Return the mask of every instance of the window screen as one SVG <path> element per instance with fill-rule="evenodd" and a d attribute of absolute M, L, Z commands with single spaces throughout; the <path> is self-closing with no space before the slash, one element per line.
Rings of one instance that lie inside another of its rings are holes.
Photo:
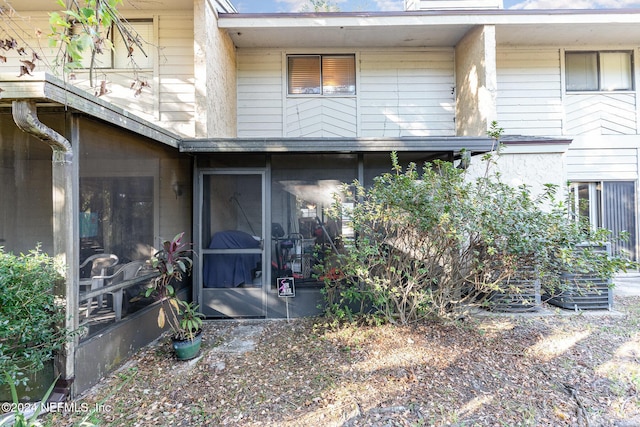
<path fill-rule="evenodd" d="M 136 67 L 142 69 L 149 69 L 153 67 L 153 62 L 150 47 L 153 42 L 153 20 L 133 20 L 127 22 L 127 27 L 130 31 L 129 39 L 137 39 L 144 50 L 144 53 L 132 40 L 125 44 L 125 39 L 116 28 L 113 26 L 101 36 L 109 41 L 113 46 L 113 50 L 108 42 L 103 44 L 101 53 L 96 53 L 94 60 L 94 68 L 100 68 L 104 69 L 115 68 L 127 68 L 132 66 L 132 57 L 135 61 Z M 82 68 L 90 68 L 92 59 L 90 49 L 85 49 L 82 53 Z M 76 33 L 83 30 L 78 26 L 72 30 Z M 133 46 L 132 56 L 131 57 L 127 45 Z"/>
<path fill-rule="evenodd" d="M 113 65 L 112 60 L 112 53 L 110 44 L 112 39 L 112 34 L 113 28 L 108 29 L 104 29 L 101 32 L 101 38 L 108 41 L 101 46 L 101 52 L 96 52 L 92 59 L 91 46 L 87 46 L 81 51 L 82 57 L 81 64 L 81 68 L 91 68 L 93 64 L 94 69 L 105 68 L 112 68 Z M 84 31 L 81 24 L 74 24 L 71 31 L 74 36 L 79 35 Z"/>
<path fill-rule="evenodd" d="M 127 21 L 133 31 L 131 37 L 136 38 L 144 50 L 144 53 L 132 40 L 128 43 L 133 49 L 132 56 L 137 67 L 144 69 L 153 68 L 153 63 L 150 48 L 153 41 L 153 22 L 150 20 L 142 20 L 138 21 Z M 131 59 L 127 46 L 123 37 L 119 31 L 114 31 L 114 68 L 126 68 L 131 66 Z"/>
<path fill-rule="evenodd" d="M 567 52 L 565 56 L 566 91 L 616 91 L 633 89 L 632 68 L 633 59 L 631 51 L 612 51 L 608 52 Z"/>
<path fill-rule="evenodd" d="M 631 77 L 631 55 L 627 52 L 602 52 L 600 55 L 600 62 L 602 77 L 602 90 L 610 91 L 617 90 L 632 90 Z"/>
<path fill-rule="evenodd" d="M 567 90 L 580 91 L 598 90 L 598 78 L 597 55 L 595 52 L 586 52 L 584 53 L 567 53 L 565 62 L 566 70 L 566 84 Z"/>
<path fill-rule="evenodd" d="M 288 57 L 288 93 L 292 95 L 303 94 L 328 95 L 355 95 L 355 59 L 353 55 L 296 55 Z"/>

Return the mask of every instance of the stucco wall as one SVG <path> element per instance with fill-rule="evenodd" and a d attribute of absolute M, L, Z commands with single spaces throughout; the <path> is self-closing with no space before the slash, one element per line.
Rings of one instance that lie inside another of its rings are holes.
<path fill-rule="evenodd" d="M 196 101 L 196 137 L 236 137 L 236 112 L 237 108 L 236 97 L 236 59 L 235 48 L 230 38 L 222 31 L 217 29 L 217 13 L 212 3 L 208 0 L 195 0 L 194 5 L 194 45 Z"/>
<path fill-rule="evenodd" d="M 504 147 L 497 159 L 497 165 L 491 167 L 489 171 L 501 173 L 501 181 L 513 186 L 518 186 L 524 184 L 528 185 L 534 197 L 545 191 L 545 184 L 553 184 L 558 186 L 557 197 L 564 197 L 566 190 L 567 175 L 565 159 L 566 144 L 552 147 L 537 146 L 529 147 Z M 472 158 L 471 165 L 467 171 L 469 180 L 485 175 L 487 162 L 483 161 L 481 154 Z"/>
<path fill-rule="evenodd" d="M 490 123 L 497 118 L 496 105 L 496 98 L 497 86 L 496 79 L 495 26 L 481 26 L 469 31 L 456 47 L 455 55 L 456 59 L 456 135 L 461 136 L 484 136 L 489 128 Z"/>

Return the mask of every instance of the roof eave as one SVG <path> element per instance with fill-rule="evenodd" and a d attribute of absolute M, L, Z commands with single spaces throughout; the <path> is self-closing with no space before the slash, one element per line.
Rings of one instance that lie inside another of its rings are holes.
<path fill-rule="evenodd" d="M 73 86 L 49 74 L 41 73 L 18 78 L 13 75 L 0 75 L 0 106 L 9 107 L 11 102 L 15 100 L 32 100 L 39 104 L 48 106 L 57 105 L 66 107 L 107 122 L 178 149 L 180 137 L 127 111 Z"/>
<path fill-rule="evenodd" d="M 187 153 L 332 153 L 351 153 L 400 152 L 418 152 L 451 153 L 457 156 L 462 150 L 475 154 L 488 152 L 495 148 L 495 143 L 491 138 L 485 137 L 413 137 L 383 138 L 354 138 L 344 137 L 322 138 L 301 137 L 279 138 L 209 138 L 183 139 L 180 144 L 180 151 Z M 559 139 L 537 139 L 535 144 L 559 143 Z M 527 137 L 510 137 L 510 143 L 532 141 Z M 571 141 L 563 139 L 563 143 Z"/>

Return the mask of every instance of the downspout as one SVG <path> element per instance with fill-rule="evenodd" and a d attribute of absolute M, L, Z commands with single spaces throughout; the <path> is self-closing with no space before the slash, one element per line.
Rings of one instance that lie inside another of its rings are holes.
<path fill-rule="evenodd" d="M 72 267 L 76 258 L 75 253 L 73 202 L 73 151 L 71 143 L 64 137 L 41 122 L 37 115 L 37 107 L 35 101 L 12 101 L 13 120 L 20 129 L 49 145 L 53 151 L 52 158 L 52 189 L 53 211 L 53 249 L 55 258 L 64 269 L 61 273 L 64 278 L 64 284 L 57 284 L 54 290 L 56 295 L 64 300 L 66 313 L 64 327 L 74 332 L 78 327 L 77 310 L 77 293 L 74 285 L 77 281 L 78 272 Z M 55 359 L 56 368 L 60 376 L 56 389 L 57 398 L 68 397 L 75 374 L 74 367 L 75 351 L 77 344 L 77 337 L 73 337 Z"/>

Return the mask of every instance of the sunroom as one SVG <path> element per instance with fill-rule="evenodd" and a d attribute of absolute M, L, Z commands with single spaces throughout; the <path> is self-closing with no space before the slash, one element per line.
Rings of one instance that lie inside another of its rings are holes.
<path fill-rule="evenodd" d="M 162 331 L 157 327 L 154 300 L 139 298 L 140 290 L 154 275 L 145 262 L 154 252 L 161 238 L 169 239 L 179 232 L 191 233 L 191 206 L 192 158 L 177 149 L 178 140 L 175 136 L 124 111 L 48 75 L 36 77 L 3 76 L 0 104 L 0 201 L 0 244 L 6 252 L 25 253 L 39 245 L 43 251 L 57 258 L 66 266 L 64 282 L 54 290 L 64 301 L 67 314 L 66 328 L 82 332 L 55 361 L 55 372 L 62 374 L 57 392 L 63 395 L 80 393 L 122 362 L 138 348 L 156 338 Z M 38 383 L 49 385 L 52 381 L 54 367 L 38 376 Z M 185 294 L 189 295 L 190 283 L 184 282 Z"/>
<path fill-rule="evenodd" d="M 54 371 L 61 374 L 57 390 L 60 396 L 80 394 L 128 358 L 135 350 L 158 337 L 162 331 L 157 327 L 157 305 L 153 299 L 141 298 L 141 291 L 154 275 L 147 262 L 162 241 L 182 232 L 193 242 L 194 266 L 192 277 L 183 282 L 182 296 L 199 302 L 202 312 L 210 319 L 243 318 L 267 319 L 316 315 L 321 311 L 322 274 L 330 258 L 352 236 L 347 218 L 332 218 L 327 211 L 334 202 L 353 203 L 341 193 L 342 184 L 357 180 L 369 185 L 375 176 L 390 169 L 390 152 L 397 152 L 401 162 L 422 164 L 435 159 L 456 160 L 464 149 L 473 154 L 491 150 L 491 139 L 483 137 L 325 138 L 266 138 L 184 139 L 47 75 L 27 78 L 3 77 L 0 105 L 0 141 L 2 185 L 0 192 L 0 243 L 7 252 L 24 253 L 40 243 L 43 251 L 65 262 L 65 282 L 55 290 L 65 303 L 68 329 L 83 331 L 59 356 L 47 374 L 38 376 L 42 384 L 51 383 Z M 282 284 L 292 285 L 282 293 Z"/>

